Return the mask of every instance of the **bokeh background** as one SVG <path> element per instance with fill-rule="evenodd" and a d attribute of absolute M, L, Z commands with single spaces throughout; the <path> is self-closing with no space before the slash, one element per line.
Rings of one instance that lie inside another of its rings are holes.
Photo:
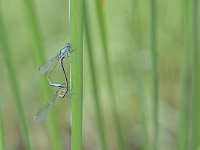
<path fill-rule="evenodd" d="M 197 28 L 199 14 L 198 10 L 199 4 L 189 0 L 156 0 L 154 17 L 151 13 L 152 1 L 144 0 L 102 0 L 100 6 L 104 20 L 109 64 L 105 62 L 104 47 L 102 43 L 102 37 L 98 12 L 95 1 L 86 0 L 84 8 L 87 12 L 86 16 L 90 38 L 86 35 L 84 29 L 83 95 L 83 150 L 101 150 L 101 145 L 99 131 L 99 122 L 96 112 L 97 105 L 101 110 L 100 116 L 103 127 L 107 149 L 112 150 L 117 150 L 119 145 L 116 127 L 116 113 L 113 117 L 113 111 L 117 113 L 121 130 L 122 142 L 127 150 L 153 149 L 155 130 L 154 113 L 155 105 L 153 95 L 153 81 L 154 73 L 157 73 L 159 109 L 158 114 L 159 135 L 157 141 L 160 150 L 192 149 L 193 145 L 191 138 L 196 136 L 192 133 L 195 120 L 194 114 L 198 114 L 198 103 L 194 103 L 198 98 L 198 91 L 195 98 L 191 94 L 198 90 L 198 84 L 193 88 L 196 81 L 195 74 L 198 70 L 198 58 L 198 53 L 194 51 L 198 49 L 197 38 L 198 32 Z M 29 149 L 26 143 L 29 138 L 22 133 L 25 129 L 22 115 L 26 118 L 32 149 L 40 150 L 61 149 L 70 149 L 70 98 L 59 99 L 45 120 L 39 124 L 34 122 L 33 117 L 40 107 L 55 93 L 56 89 L 49 86 L 46 77 L 49 73 L 39 76 L 36 72 L 38 67 L 54 56 L 70 40 L 69 13 L 69 6 L 68 1 L 44 0 L 0 0 L 0 20 L 1 24 L 0 31 L 0 76 L 1 80 L 0 87 L 0 99 L 1 127 L 5 143 L 5 150 L 16 150 Z M 153 70 L 152 64 L 153 60 L 151 47 L 152 43 L 151 25 L 152 17 L 156 19 L 154 23 L 156 36 L 157 72 Z M 61 70 L 58 65 L 53 75 L 52 80 L 58 83 L 63 81 Z M 97 88 L 96 89 L 99 104 L 95 105 L 96 100 L 92 75 L 95 75 Z M 69 66 L 70 60 L 66 60 L 65 64 L 69 76 Z M 91 74 L 91 57 L 93 66 L 93 74 Z M 88 49 L 92 50 L 92 56 L 88 55 Z M 111 74 L 111 79 L 107 78 L 108 70 Z M 196 137 L 198 142 L 199 133 L 197 129 Z M 112 87 L 114 92 L 115 98 L 112 98 Z M 110 81 L 113 86 L 109 88 Z M 194 144 L 196 149 L 199 144 Z M 91 48 L 87 45 L 89 41 Z M 23 105 L 24 110 L 20 111 Z M 193 105 L 196 104 L 196 110 Z"/>

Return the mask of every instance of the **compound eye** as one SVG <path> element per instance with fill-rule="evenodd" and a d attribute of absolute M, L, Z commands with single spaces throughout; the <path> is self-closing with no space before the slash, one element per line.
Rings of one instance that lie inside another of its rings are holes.
<path fill-rule="evenodd" d="M 70 43 L 67 43 L 66 45 L 68 48 L 69 50 L 71 47 Z"/>

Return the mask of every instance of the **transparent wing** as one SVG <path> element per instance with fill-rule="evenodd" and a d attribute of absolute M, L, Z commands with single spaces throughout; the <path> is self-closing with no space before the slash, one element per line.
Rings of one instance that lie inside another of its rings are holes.
<path fill-rule="evenodd" d="M 58 96 L 57 92 L 56 94 L 55 94 L 51 97 L 47 103 L 48 104 L 46 104 L 39 110 L 37 114 L 34 115 L 34 118 L 35 122 L 39 122 L 38 123 L 42 121 L 46 116 L 52 106 L 56 101 L 56 99 Z"/>
<path fill-rule="evenodd" d="M 58 62 L 58 58 L 60 54 L 58 53 L 56 56 L 51 59 L 45 64 L 42 66 L 38 68 L 37 73 L 41 74 L 47 72 L 45 71 L 49 70 L 49 68 L 51 68 L 54 64 L 57 60 Z"/>

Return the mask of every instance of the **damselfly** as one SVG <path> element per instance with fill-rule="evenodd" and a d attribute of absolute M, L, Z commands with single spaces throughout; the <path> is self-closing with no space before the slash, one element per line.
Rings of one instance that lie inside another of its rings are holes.
<path fill-rule="evenodd" d="M 69 55 L 67 54 L 71 51 L 71 47 L 70 43 L 66 43 L 66 45 L 62 48 L 58 54 L 51 59 L 45 64 L 43 66 L 39 67 L 37 72 L 41 74 L 46 72 L 48 70 L 55 64 L 57 64 L 58 60 L 59 61 L 67 55 Z"/>
<path fill-rule="evenodd" d="M 65 97 L 68 92 L 68 89 L 66 85 L 65 84 L 61 85 L 64 87 L 60 87 L 56 92 L 43 107 L 39 110 L 37 114 L 34 115 L 34 118 L 35 122 L 39 122 L 38 123 L 42 121 L 46 116 L 50 109 L 53 105 L 54 103 L 55 105 L 56 100 L 58 97 L 63 98 Z"/>
<path fill-rule="evenodd" d="M 58 62 L 60 62 L 65 78 L 65 80 L 67 80 L 66 77 L 67 79 L 66 75 L 63 65 L 63 59 L 67 56 L 65 55 L 69 56 L 69 54 L 71 51 L 71 47 L 70 43 L 66 43 L 66 45 L 62 48 L 58 54 L 51 59 L 45 64 L 43 66 L 39 67 L 37 72 L 40 74 L 44 73 L 50 69 L 51 68 L 52 68 L 47 78 L 48 81 L 51 86 L 60 87 L 62 87 L 62 84 L 51 83 L 51 81 L 49 79 L 50 76 L 56 66 Z"/>

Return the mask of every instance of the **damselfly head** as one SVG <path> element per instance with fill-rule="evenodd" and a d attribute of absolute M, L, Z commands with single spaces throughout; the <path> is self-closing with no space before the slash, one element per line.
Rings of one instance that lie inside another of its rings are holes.
<path fill-rule="evenodd" d="M 61 87 L 57 92 L 58 96 L 62 98 L 66 96 L 64 95 L 66 95 L 68 91 L 66 87 Z"/>
<path fill-rule="evenodd" d="M 70 52 L 71 48 L 71 44 L 70 43 L 66 43 L 66 45 L 65 45 L 69 50 Z"/>
<path fill-rule="evenodd" d="M 60 51 L 59 59 L 60 58 L 66 57 L 64 56 L 71 51 L 71 47 L 70 43 L 66 43 L 66 44 Z"/>

